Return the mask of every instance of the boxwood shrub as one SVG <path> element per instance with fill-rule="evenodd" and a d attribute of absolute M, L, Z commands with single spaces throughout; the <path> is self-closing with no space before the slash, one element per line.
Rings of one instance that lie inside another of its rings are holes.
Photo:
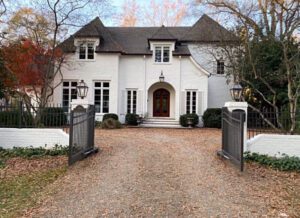
<path fill-rule="evenodd" d="M 112 118 L 109 118 L 105 120 L 101 123 L 101 127 L 104 129 L 118 129 L 122 127 L 121 123 L 119 121 Z"/>
<path fill-rule="evenodd" d="M 180 125 L 184 127 L 188 127 L 188 118 L 192 118 L 193 119 L 193 123 L 192 125 L 193 127 L 197 125 L 199 122 L 199 116 L 196 114 L 183 114 L 185 115 L 181 115 L 180 118 Z"/>
<path fill-rule="evenodd" d="M 204 126 L 204 127 L 211 128 L 221 128 L 222 110 L 221 108 L 210 108 L 206 110 L 203 115 L 202 118 Z"/>
<path fill-rule="evenodd" d="M 42 124 L 47 127 L 52 127 L 63 126 L 67 124 L 67 117 L 63 110 L 63 108 L 51 108 L 50 107 L 42 109 L 41 116 L 41 124 Z"/>
<path fill-rule="evenodd" d="M 138 116 L 137 114 L 129 113 L 127 115 L 126 113 L 125 120 L 126 124 L 131 125 L 138 125 L 137 118 L 138 120 Z"/>
<path fill-rule="evenodd" d="M 117 114 L 112 113 L 108 113 L 104 115 L 102 121 L 103 122 L 108 119 L 110 119 L 110 118 L 115 120 L 118 121 L 119 119 Z"/>

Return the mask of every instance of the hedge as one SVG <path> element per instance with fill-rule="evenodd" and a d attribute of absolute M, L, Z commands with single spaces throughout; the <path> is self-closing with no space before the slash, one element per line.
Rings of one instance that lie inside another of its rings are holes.
<path fill-rule="evenodd" d="M 221 128 L 222 113 L 222 109 L 220 108 L 210 108 L 206 110 L 203 115 L 202 118 L 204 125 L 204 127 L 211 128 Z"/>
<path fill-rule="evenodd" d="M 67 124 L 67 117 L 63 110 L 63 108 L 52 108 L 48 107 L 50 108 L 44 108 L 41 113 L 41 123 L 45 126 L 50 127 L 63 126 Z"/>
<path fill-rule="evenodd" d="M 193 127 L 197 125 L 199 122 L 199 116 L 196 114 L 183 114 L 185 115 L 181 115 L 180 118 L 180 125 L 184 127 L 188 127 L 189 126 L 188 123 L 188 118 L 192 118 L 192 125 Z"/>
<path fill-rule="evenodd" d="M 16 110 L 14 111 L 1 111 L 0 114 L 0 127 L 31 127 L 33 124 L 33 118 L 30 113 L 26 112 L 23 112 L 22 118 L 20 124 L 20 120 L 21 112 Z"/>

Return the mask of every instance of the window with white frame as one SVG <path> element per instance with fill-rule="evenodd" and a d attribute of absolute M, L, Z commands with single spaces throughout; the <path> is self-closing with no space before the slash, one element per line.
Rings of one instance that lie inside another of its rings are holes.
<path fill-rule="evenodd" d="M 197 91 L 186 91 L 186 113 L 189 114 L 196 114 L 197 97 Z"/>
<path fill-rule="evenodd" d="M 77 91 L 76 86 L 77 88 L 77 82 L 75 81 L 63 81 L 63 88 L 62 103 L 64 111 L 68 111 L 70 104 L 72 100 L 73 99 L 77 99 Z"/>
<path fill-rule="evenodd" d="M 169 63 L 170 61 L 170 57 L 171 51 L 170 46 L 157 46 L 157 44 L 154 48 L 154 59 L 156 63 Z"/>
<path fill-rule="evenodd" d="M 89 43 L 81 43 L 79 46 L 79 59 L 82 60 L 93 60 L 94 58 L 94 49 L 95 51 L 94 47 L 95 43 L 91 42 L 87 42 Z"/>
<path fill-rule="evenodd" d="M 109 113 L 109 105 L 110 83 L 106 81 L 98 81 L 94 83 L 94 100 L 95 108 L 97 113 Z"/>
<path fill-rule="evenodd" d="M 137 104 L 137 91 L 135 90 L 127 90 L 127 113 L 131 113 L 136 114 Z"/>
<path fill-rule="evenodd" d="M 217 60 L 217 74 L 221 74 L 220 75 L 225 73 L 225 68 L 224 61 L 220 60 Z"/>

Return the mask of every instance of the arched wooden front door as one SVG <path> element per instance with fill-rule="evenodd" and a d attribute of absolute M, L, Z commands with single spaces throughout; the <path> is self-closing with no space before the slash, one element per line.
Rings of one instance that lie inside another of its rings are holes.
<path fill-rule="evenodd" d="M 170 92 L 165 89 L 157 89 L 153 94 L 153 116 L 156 117 L 169 117 L 170 113 Z"/>

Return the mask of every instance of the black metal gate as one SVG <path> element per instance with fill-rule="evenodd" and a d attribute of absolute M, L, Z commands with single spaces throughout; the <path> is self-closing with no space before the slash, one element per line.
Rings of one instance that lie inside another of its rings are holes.
<path fill-rule="evenodd" d="M 243 156 L 244 148 L 244 130 L 245 116 L 245 112 L 242 110 L 235 110 L 232 112 L 229 111 L 227 107 L 223 107 L 225 108 L 222 108 L 222 151 L 218 152 L 218 154 L 228 159 L 229 159 L 243 171 L 244 167 L 244 160 Z"/>
<path fill-rule="evenodd" d="M 95 116 L 95 106 L 91 105 L 86 109 L 81 106 L 77 106 L 70 114 L 70 118 L 69 147 L 69 165 L 73 164 L 73 163 L 86 157 L 90 154 L 98 151 L 98 149 L 94 147 L 94 138 Z"/>

